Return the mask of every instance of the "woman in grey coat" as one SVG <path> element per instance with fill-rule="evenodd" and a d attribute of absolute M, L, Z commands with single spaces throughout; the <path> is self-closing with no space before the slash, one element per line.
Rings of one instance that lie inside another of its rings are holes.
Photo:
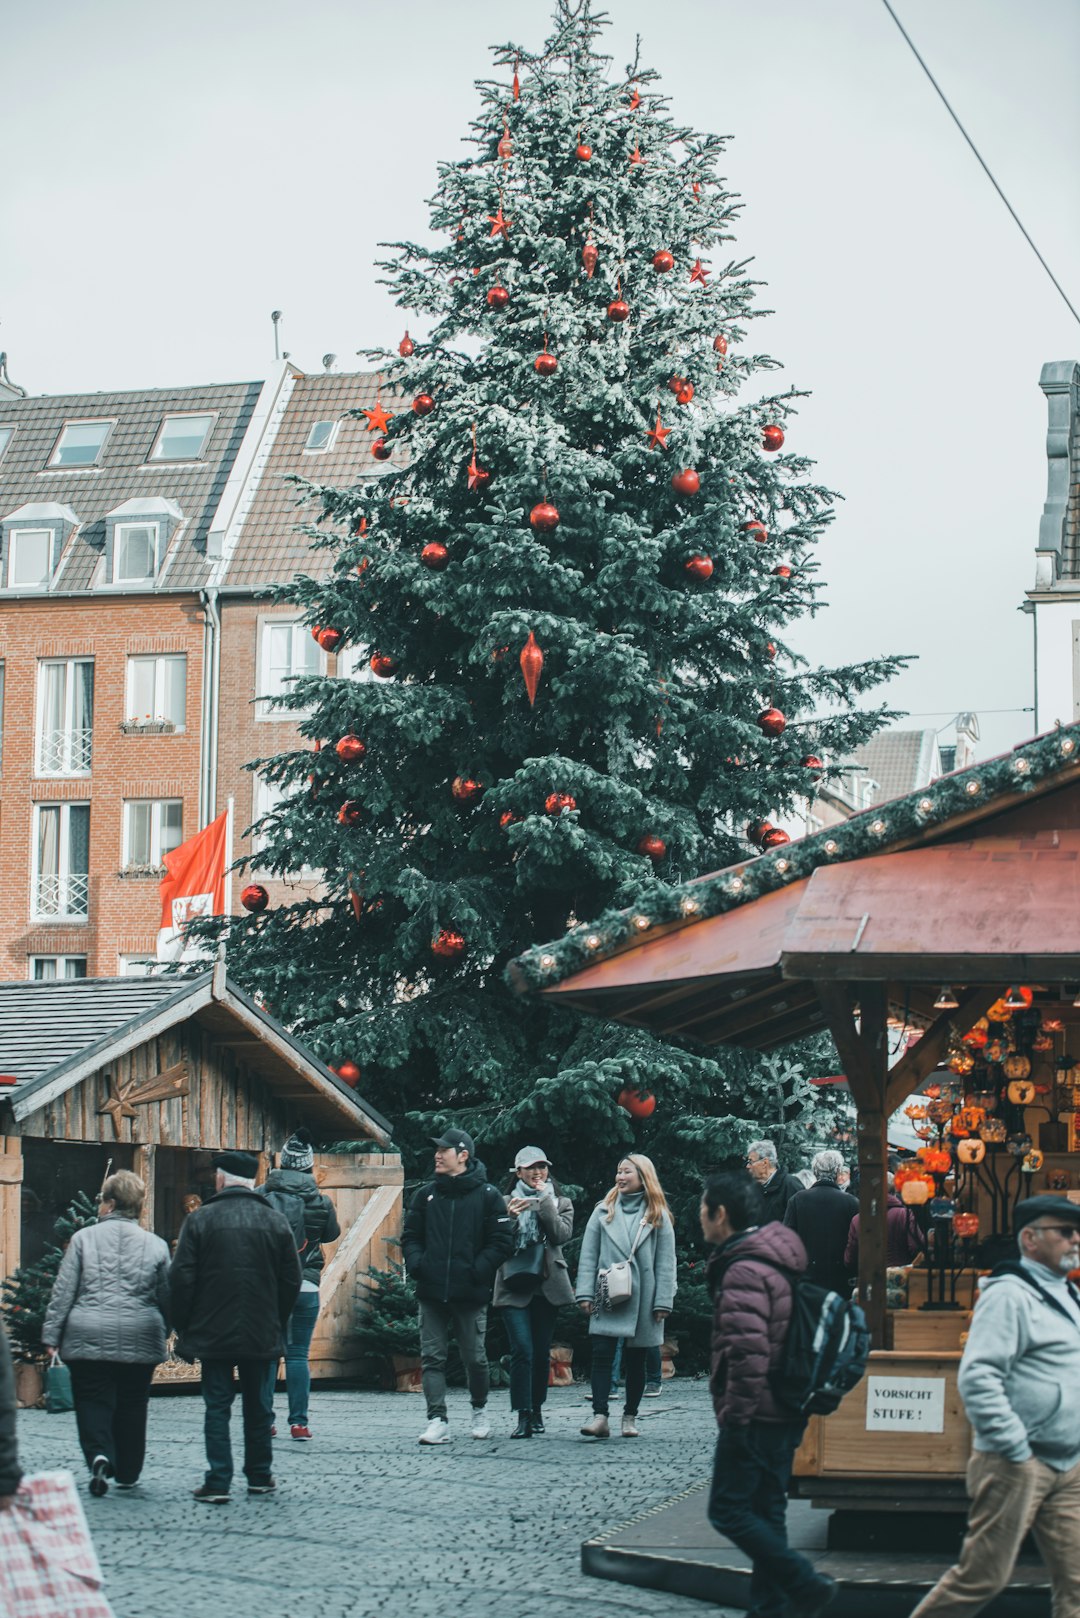
<path fill-rule="evenodd" d="M 138 1225 L 146 1190 L 143 1180 L 126 1170 L 109 1177 L 102 1188 L 98 1223 L 77 1231 L 66 1249 L 54 1286 L 42 1333 L 47 1351 L 57 1350 L 70 1369 L 80 1443 L 91 1472 L 90 1493 L 99 1497 L 106 1493 L 110 1476 L 125 1490 L 135 1486 L 144 1462 L 149 1393 L 154 1367 L 166 1358 L 169 1254 L 165 1241 Z"/>
<path fill-rule="evenodd" d="M 502 1310 L 511 1352 L 511 1405 L 519 1420 L 511 1436 L 516 1439 L 544 1433 L 543 1408 L 548 1387 L 551 1343 L 559 1306 L 575 1302 L 562 1247 L 573 1232 L 573 1205 L 549 1178 L 551 1166 L 541 1148 L 530 1146 L 519 1149 L 515 1159 L 515 1180 L 507 1200 L 507 1210 L 515 1218 L 515 1250 L 539 1240 L 545 1243 L 542 1274 L 537 1284 L 521 1292 L 507 1286 L 504 1264 L 496 1276 L 493 1305 Z"/>
<path fill-rule="evenodd" d="M 592 1213 L 582 1243 L 575 1292 L 581 1309 L 590 1316 L 593 1418 L 580 1429 L 588 1437 L 607 1438 L 612 1369 L 617 1341 L 623 1338 L 623 1367 L 626 1399 L 621 1428 L 623 1437 L 639 1437 L 636 1419 L 646 1377 L 646 1349 L 662 1344 L 665 1321 L 671 1311 L 677 1286 L 673 1222 L 653 1164 L 647 1156 L 634 1153 L 619 1161 L 614 1187 Z M 603 1307 L 597 1279 L 612 1265 L 629 1261 L 632 1279 L 631 1298 L 613 1307 Z"/>

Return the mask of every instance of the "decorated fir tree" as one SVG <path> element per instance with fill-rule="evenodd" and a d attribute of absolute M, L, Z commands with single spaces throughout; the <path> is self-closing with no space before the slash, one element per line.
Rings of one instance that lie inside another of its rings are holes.
<path fill-rule="evenodd" d="M 284 874 L 303 863 L 325 874 L 325 897 L 269 908 L 257 882 L 244 892 L 251 919 L 230 931 L 229 967 L 332 1062 L 358 1065 L 364 1095 L 393 1119 L 407 1147 L 447 1117 L 473 1131 L 493 1168 L 523 1139 L 543 1141 L 566 1179 L 597 1189 L 633 1139 L 664 1163 L 693 1169 L 742 1146 L 745 1118 L 780 1138 L 801 1132 L 810 1103 L 801 1065 L 726 1053 L 710 1056 L 514 997 L 502 975 L 512 956 L 605 910 L 746 856 L 745 829 L 789 808 L 887 717 L 855 702 L 897 668 L 898 660 L 809 669 L 789 645 L 788 628 L 816 605 L 815 548 L 834 503 L 798 447 L 793 394 L 761 391 L 774 362 L 750 345 L 756 285 L 730 248 L 737 205 L 718 173 L 723 141 L 678 125 L 650 70 L 614 76 L 599 49 L 603 17 L 562 0 L 544 50 L 498 49 L 499 77 L 482 84 L 470 155 L 442 165 L 430 220 L 439 245 L 398 244 L 383 270 L 411 325 L 396 353 L 374 353 L 386 396 L 368 416 L 373 460 L 347 489 L 312 486 L 312 540 L 333 558 L 327 579 L 299 578 L 286 590 L 327 650 L 363 649 L 360 677 L 301 679 L 288 698 L 312 747 L 258 765 L 286 796 L 261 824 L 261 866 Z"/>
<path fill-rule="evenodd" d="M 14 1357 L 25 1360 L 43 1360 L 42 1331 L 54 1283 L 66 1248 L 75 1232 L 98 1221 L 97 1201 L 81 1190 L 54 1224 L 55 1242 L 48 1245 L 42 1259 L 21 1267 L 3 1281 L 1 1306 Z"/>

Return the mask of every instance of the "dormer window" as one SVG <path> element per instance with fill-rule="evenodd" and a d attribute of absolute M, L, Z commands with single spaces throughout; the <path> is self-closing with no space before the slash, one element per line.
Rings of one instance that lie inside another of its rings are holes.
<path fill-rule="evenodd" d="M 306 452 L 315 453 L 324 452 L 330 449 L 335 438 L 338 425 L 338 420 L 317 421 L 311 427 L 304 447 Z"/>
<path fill-rule="evenodd" d="M 196 461 L 201 458 L 216 419 L 213 413 L 167 415 L 163 421 L 149 459 L 155 461 Z"/>
<path fill-rule="evenodd" d="M 105 516 L 106 537 L 104 579 L 110 585 L 155 585 L 161 573 L 173 533 L 183 521 L 183 512 L 173 501 L 163 497 L 130 498 Z"/>
<path fill-rule="evenodd" d="M 0 584 L 7 589 L 41 589 L 49 587 L 59 566 L 66 540 L 78 523 L 76 513 L 68 506 L 52 502 L 25 504 L 0 519 Z"/>
<path fill-rule="evenodd" d="M 53 571 L 52 558 L 52 546 L 53 534 L 49 528 L 12 529 L 9 535 L 8 586 L 12 588 L 22 586 L 47 585 Z"/>
<path fill-rule="evenodd" d="M 0 459 L 2 459 L 11 441 L 15 430 L 13 426 L 0 424 Z"/>
<path fill-rule="evenodd" d="M 57 440 L 48 464 L 51 469 L 78 468 L 92 467 L 97 464 L 113 423 L 112 421 L 91 420 L 69 422 L 64 425 Z"/>

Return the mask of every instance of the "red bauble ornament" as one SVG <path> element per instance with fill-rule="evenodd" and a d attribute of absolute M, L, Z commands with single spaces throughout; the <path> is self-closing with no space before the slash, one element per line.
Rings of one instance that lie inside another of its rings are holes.
<path fill-rule="evenodd" d="M 769 531 L 763 523 L 757 520 L 753 520 L 743 524 L 743 531 L 747 536 L 760 543 L 768 542 Z"/>
<path fill-rule="evenodd" d="M 447 565 L 449 554 L 447 547 L 439 542 L 430 542 L 422 548 L 420 559 L 423 565 L 432 570 L 441 570 Z"/>
<path fill-rule="evenodd" d="M 765 426 L 762 433 L 762 442 L 764 450 L 772 452 L 777 451 L 783 446 L 785 439 L 784 431 L 780 426 L 774 424 Z"/>
<path fill-rule="evenodd" d="M 670 391 L 677 395 L 686 384 L 687 379 L 681 376 L 673 375 L 667 384 Z"/>
<path fill-rule="evenodd" d="M 380 678 L 389 678 L 396 670 L 398 662 L 391 656 L 376 652 L 369 658 L 369 666 L 374 674 Z"/>
<path fill-rule="evenodd" d="M 553 792 L 545 799 L 545 809 L 548 814 L 558 815 L 565 811 L 572 811 L 577 809 L 576 799 L 570 794 L 559 792 Z"/>
<path fill-rule="evenodd" d="M 714 563 L 709 556 L 697 553 L 689 558 L 684 564 L 685 570 L 691 577 L 705 582 L 712 576 L 714 569 Z"/>
<path fill-rule="evenodd" d="M 545 350 L 534 359 L 534 369 L 542 376 L 549 376 L 555 373 L 558 368 L 558 358 Z"/>
<path fill-rule="evenodd" d="M 335 653 L 345 638 L 341 630 L 329 626 L 319 629 L 316 638 L 320 647 L 329 654 Z"/>
<path fill-rule="evenodd" d="M 534 506 L 530 514 L 530 524 L 538 531 L 549 531 L 554 529 L 558 526 L 560 518 L 557 508 L 549 502 L 543 501 Z"/>
<path fill-rule="evenodd" d="M 651 1117 L 655 1110 L 657 1105 L 655 1096 L 650 1093 L 643 1093 L 636 1088 L 628 1087 L 619 1092 L 617 1099 L 617 1104 L 622 1107 L 633 1117 L 640 1119 Z"/>
<path fill-rule="evenodd" d="M 353 1061 L 347 1059 L 331 1069 L 344 1083 L 354 1088 L 360 1082 L 361 1070 Z"/>
<path fill-rule="evenodd" d="M 398 346 L 399 355 L 406 358 L 411 356 L 414 352 L 415 346 L 406 329 L 404 336 Z"/>
<path fill-rule="evenodd" d="M 269 903 L 269 894 L 266 888 L 260 884 L 249 884 L 242 889 L 240 896 L 241 903 L 245 909 L 252 913 L 257 914 L 265 911 Z"/>
<path fill-rule="evenodd" d="M 810 770 L 819 772 L 824 770 L 824 765 L 823 760 L 814 755 L 810 754 L 803 757 L 801 761 L 802 766 Z"/>
<path fill-rule="evenodd" d="M 692 400 L 695 392 L 694 385 L 687 381 L 683 385 L 676 394 L 676 399 L 678 403 L 685 405 L 689 404 Z"/>
<path fill-rule="evenodd" d="M 668 273 L 674 268 L 675 260 L 673 254 L 667 250 L 659 250 L 654 255 L 652 261 L 653 268 L 659 273 Z"/>
<path fill-rule="evenodd" d="M 591 279 L 598 263 L 598 250 L 590 238 L 583 246 L 581 257 L 587 277 Z"/>
<path fill-rule="evenodd" d="M 713 346 L 714 350 L 722 356 L 727 354 L 728 350 L 728 341 L 725 335 L 719 333 L 714 339 Z"/>
<path fill-rule="evenodd" d="M 780 564 L 772 570 L 772 575 L 784 581 L 790 580 L 793 576 L 793 571 L 791 567 L 785 564 Z"/>
<path fill-rule="evenodd" d="M 512 824 L 517 822 L 518 817 L 514 815 L 511 811 L 507 810 L 502 812 L 499 818 L 499 824 L 501 829 L 506 829 Z"/>
<path fill-rule="evenodd" d="M 700 488 L 700 477 L 695 469 L 685 469 L 674 474 L 671 481 L 672 487 L 677 494 L 686 497 L 696 495 Z"/>
<path fill-rule="evenodd" d="M 513 146 L 511 138 L 506 131 L 498 142 L 497 151 L 498 155 L 505 160 L 511 158 L 513 151 Z"/>
<path fill-rule="evenodd" d="M 384 461 L 390 458 L 392 451 L 391 447 L 384 439 L 380 438 L 371 443 L 371 453 L 374 458 L 379 461 Z"/>
<path fill-rule="evenodd" d="M 412 403 L 412 408 L 415 414 L 422 417 L 432 414 L 436 407 L 436 402 L 432 396 L 424 392 L 415 397 Z"/>
<path fill-rule="evenodd" d="M 745 834 L 748 841 L 759 846 L 763 843 L 764 838 L 774 829 L 771 822 L 766 819 L 756 822 L 750 822 L 745 829 Z"/>
<path fill-rule="evenodd" d="M 756 722 L 765 735 L 776 737 L 782 734 L 786 726 L 786 717 L 777 707 L 769 707 L 759 715 Z"/>
<path fill-rule="evenodd" d="M 771 827 L 762 838 L 760 846 L 765 850 L 772 849 L 789 844 L 791 840 L 789 834 L 780 828 Z"/>
<path fill-rule="evenodd" d="M 583 143 L 579 143 L 576 149 L 576 155 L 579 160 L 583 162 L 587 162 L 591 160 L 592 154 L 592 148 L 587 144 Z"/>
<path fill-rule="evenodd" d="M 630 307 L 623 299 L 619 298 L 610 303 L 607 310 L 608 318 L 612 321 L 618 323 L 625 321 L 630 316 Z"/>
<path fill-rule="evenodd" d="M 657 864 L 666 857 L 667 849 L 666 843 L 657 834 L 647 833 L 640 838 L 637 844 L 637 852 L 648 857 Z"/>
<path fill-rule="evenodd" d="M 777 648 L 775 643 L 770 641 L 765 644 L 764 651 L 765 658 L 770 661 L 774 660 L 777 654 Z"/>
<path fill-rule="evenodd" d="M 544 661 L 543 651 L 536 639 L 532 630 L 521 652 L 519 661 L 529 700 L 530 708 L 534 705 Z"/>
<path fill-rule="evenodd" d="M 362 817 L 362 805 L 357 800 L 348 800 L 340 806 L 337 817 L 338 822 L 343 825 L 352 826 L 358 825 Z"/>
<path fill-rule="evenodd" d="M 477 800 L 482 794 L 484 790 L 483 784 L 472 778 L 457 776 L 452 780 L 451 791 L 455 801 L 464 804 L 470 804 Z"/>
<path fill-rule="evenodd" d="M 339 758 L 346 763 L 358 762 L 363 759 L 366 753 L 366 744 L 356 735 L 351 733 L 339 739 L 335 746 L 335 750 Z"/>
<path fill-rule="evenodd" d="M 502 310 L 510 302 L 510 293 L 503 285 L 496 285 L 490 289 L 487 295 L 487 301 L 490 308 Z"/>
<path fill-rule="evenodd" d="M 457 958 L 464 953 L 466 946 L 465 938 L 458 932 L 442 928 L 432 942 L 431 947 L 433 953 L 440 958 L 449 959 Z"/>

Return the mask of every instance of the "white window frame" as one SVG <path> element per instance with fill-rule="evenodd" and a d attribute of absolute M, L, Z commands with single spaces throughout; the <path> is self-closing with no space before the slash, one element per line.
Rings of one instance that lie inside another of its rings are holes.
<path fill-rule="evenodd" d="M 73 418 L 64 422 L 58 434 L 47 464 L 49 470 L 72 471 L 87 471 L 98 467 L 105 448 L 112 430 L 116 423 L 115 418 Z M 101 425 L 105 430 L 93 461 L 85 461 L 65 466 L 59 459 L 67 431 L 73 427 Z"/>
<path fill-rule="evenodd" d="M 28 981 L 78 981 L 86 978 L 88 959 L 86 955 L 61 955 L 40 954 L 29 957 L 28 966 L 29 970 Z M 53 963 L 56 969 L 52 974 L 44 973 L 39 974 L 36 969 L 38 964 Z M 67 970 L 68 966 L 81 962 L 85 970 L 80 973 Z"/>
<path fill-rule="evenodd" d="M 312 639 L 310 627 L 299 620 L 282 617 L 266 617 L 259 620 L 258 631 L 257 683 L 255 713 L 255 720 L 282 723 L 294 723 L 310 710 L 296 708 L 282 709 L 272 705 L 268 699 L 278 693 L 272 690 L 271 661 L 271 648 L 275 632 L 287 627 L 291 628 L 292 636 L 290 651 L 294 653 L 299 640 L 306 650 L 309 644 L 315 648 L 316 658 L 315 667 L 305 672 L 315 675 L 326 675 L 326 655 Z M 281 693 L 290 690 L 292 680 L 296 677 L 295 656 L 290 655 L 287 674 L 281 677 L 278 688 Z"/>
<path fill-rule="evenodd" d="M 9 448 L 14 437 L 16 429 L 14 425 L 9 423 L 0 423 L 0 461 Z"/>
<path fill-rule="evenodd" d="M 148 866 L 159 869 L 163 863 L 162 834 L 163 811 L 167 805 L 180 805 L 179 841 L 163 852 L 169 852 L 183 841 L 183 798 L 151 799 L 136 798 L 123 800 L 122 835 L 122 869 L 126 870 Z M 133 860 L 131 846 L 133 809 L 149 805 L 150 811 L 150 839 L 149 860 Z"/>
<path fill-rule="evenodd" d="M 7 539 L 7 576 L 6 581 L 8 589 L 33 589 L 47 586 L 51 583 L 54 572 L 53 561 L 53 546 L 55 542 L 55 530 L 51 527 L 27 527 L 9 529 Z M 14 577 L 15 569 L 15 558 L 17 541 L 26 537 L 45 537 L 47 552 L 47 567 L 43 578 L 28 581 L 16 582 Z"/>
<path fill-rule="evenodd" d="M 187 412 L 180 411 L 168 412 L 163 416 L 159 429 L 147 460 L 172 465 L 196 465 L 202 463 L 205 450 L 212 435 L 218 419 L 218 412 L 203 409 Z M 173 421 L 206 418 L 209 423 L 197 454 L 193 456 L 166 456 L 162 451 L 167 425 Z"/>
<path fill-rule="evenodd" d="M 147 953 L 119 954 L 118 959 L 119 976 L 124 977 L 148 977 L 154 975 L 160 963 L 154 956 Z"/>
<path fill-rule="evenodd" d="M 71 812 L 76 809 L 89 811 L 90 805 L 85 802 L 64 802 L 60 803 L 35 803 L 33 807 L 31 861 L 31 917 L 34 922 L 87 921 L 89 914 L 89 872 L 73 874 L 70 868 L 70 832 Z M 59 813 L 58 869 L 55 875 L 43 876 L 39 864 L 40 824 L 42 813 Z M 46 881 L 55 885 L 56 909 L 42 906 L 43 885 Z"/>
<path fill-rule="evenodd" d="M 329 421 L 325 418 L 312 423 L 304 447 L 304 454 L 326 454 L 333 446 L 340 428 L 340 418 Z M 310 441 L 316 428 L 327 424 L 330 429 L 325 442 L 314 446 Z"/>
<path fill-rule="evenodd" d="M 183 653 L 140 654 L 128 654 L 125 685 L 125 718 L 128 722 L 140 724 L 170 722 L 174 725 L 173 734 L 183 734 L 186 729 L 187 687 L 187 655 Z M 177 662 L 183 665 L 182 698 L 180 717 L 176 718 L 165 712 L 165 693 L 166 687 L 165 664 Z M 150 714 L 138 712 L 134 694 L 135 672 L 134 665 L 154 663 L 153 686 L 153 706 Z"/>
<path fill-rule="evenodd" d="M 253 776 L 252 821 L 253 825 L 281 805 L 301 795 L 305 789 L 300 785 L 294 785 L 290 791 L 280 783 L 267 780 L 257 772 Z M 265 870 L 258 859 L 266 847 L 267 839 L 265 835 L 253 832 L 251 837 L 253 860 L 253 869 L 260 872 Z M 305 863 L 280 875 L 281 880 L 297 879 L 312 880 L 318 875 L 315 868 Z"/>
<path fill-rule="evenodd" d="M 161 522 L 154 520 L 139 520 L 130 522 L 116 523 L 113 529 L 112 550 L 112 583 L 117 584 L 149 584 L 156 581 L 160 573 L 163 559 L 162 545 Z M 121 576 L 120 569 L 121 536 L 128 530 L 153 529 L 154 568 L 150 574 L 141 574 L 137 576 Z"/>
<path fill-rule="evenodd" d="M 93 724 L 93 695 L 91 699 L 91 724 L 89 729 L 76 729 L 73 723 L 76 687 L 76 669 L 85 665 L 94 666 L 94 658 L 74 657 L 70 658 L 44 658 L 38 660 L 35 717 L 35 774 L 39 777 L 73 778 L 90 776 L 92 769 Z M 65 667 L 64 723 L 47 745 L 44 727 L 45 669 L 58 666 Z M 50 763 L 49 750 L 59 762 Z"/>
<path fill-rule="evenodd" d="M 337 653 L 337 677 L 351 680 L 358 683 L 389 684 L 393 681 L 379 680 L 370 667 L 372 648 L 367 644 L 350 644 Z"/>

